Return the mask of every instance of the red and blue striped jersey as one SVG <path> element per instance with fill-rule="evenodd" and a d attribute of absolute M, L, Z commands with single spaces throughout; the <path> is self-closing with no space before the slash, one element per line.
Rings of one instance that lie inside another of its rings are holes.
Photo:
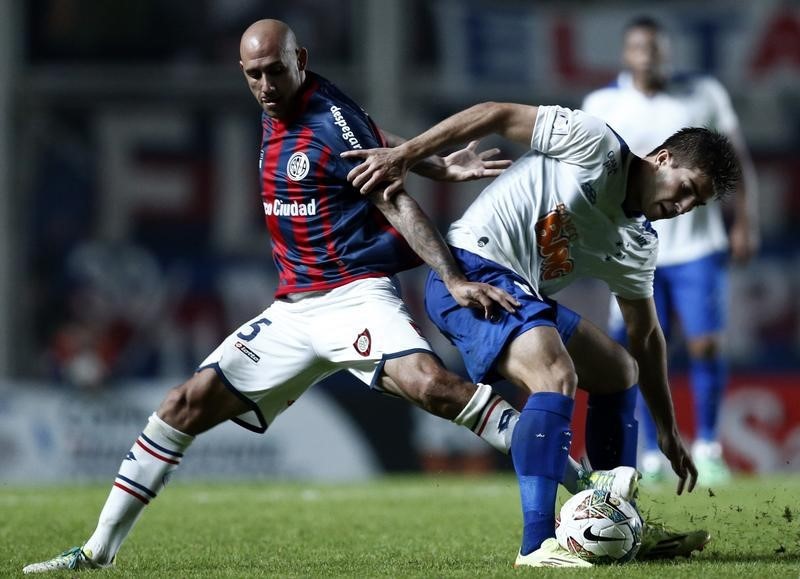
<path fill-rule="evenodd" d="M 342 159 L 339 154 L 346 150 L 386 146 L 374 123 L 359 106 L 331 83 L 317 74 L 307 72 L 307 78 L 298 96 L 301 105 L 292 117 L 283 121 L 262 114 L 263 135 L 259 162 L 263 205 L 268 230 L 271 234 L 273 259 L 279 275 L 276 298 L 292 293 L 330 289 L 359 279 L 389 275 L 417 266 L 421 261 L 379 210 L 347 181 L 346 175 L 360 161 Z"/>

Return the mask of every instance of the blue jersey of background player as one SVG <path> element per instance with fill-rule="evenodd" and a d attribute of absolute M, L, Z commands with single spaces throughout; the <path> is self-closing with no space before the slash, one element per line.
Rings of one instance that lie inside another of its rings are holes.
<path fill-rule="evenodd" d="M 352 188 L 345 177 L 355 164 L 340 157 L 341 151 L 385 145 L 385 140 L 365 112 L 328 80 L 308 70 L 299 98 L 300 105 L 291 119 L 277 119 L 262 113 L 263 135 L 259 165 L 262 178 L 262 197 L 266 223 L 272 239 L 273 257 L 280 278 L 275 297 L 283 297 L 290 293 L 333 289 L 359 279 L 390 275 L 419 265 L 421 260 L 373 203 Z"/>

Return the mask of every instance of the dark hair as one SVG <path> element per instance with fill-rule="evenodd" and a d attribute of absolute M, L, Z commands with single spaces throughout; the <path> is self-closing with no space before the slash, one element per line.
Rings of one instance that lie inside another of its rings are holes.
<path fill-rule="evenodd" d="M 657 33 L 664 33 L 665 31 L 662 25 L 655 19 L 649 16 L 642 15 L 631 19 L 626 24 L 622 32 L 626 34 L 631 30 L 637 28 L 645 28 Z"/>
<path fill-rule="evenodd" d="M 675 164 L 679 166 L 692 169 L 696 168 L 711 179 L 715 198 L 721 198 L 735 189 L 741 178 L 741 169 L 736 151 L 727 137 L 711 129 L 699 127 L 690 127 L 681 129 L 668 138 L 658 147 L 653 150 L 648 156 L 656 155 L 660 150 L 665 149 L 671 153 Z"/>

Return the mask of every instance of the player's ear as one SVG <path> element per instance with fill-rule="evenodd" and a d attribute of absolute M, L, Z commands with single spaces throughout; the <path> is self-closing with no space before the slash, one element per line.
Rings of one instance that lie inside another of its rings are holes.
<path fill-rule="evenodd" d="M 669 166 L 672 162 L 672 156 L 671 152 L 667 149 L 662 149 L 657 152 L 655 159 L 658 166 L 663 165 Z"/>
<path fill-rule="evenodd" d="M 308 50 L 304 47 L 298 48 L 297 54 L 298 70 L 303 71 L 306 69 L 308 57 Z"/>

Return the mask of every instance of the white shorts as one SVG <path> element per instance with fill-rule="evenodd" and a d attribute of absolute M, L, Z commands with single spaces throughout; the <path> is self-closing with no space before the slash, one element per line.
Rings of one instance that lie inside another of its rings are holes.
<path fill-rule="evenodd" d="M 326 292 L 316 292 L 301 296 L 295 301 L 277 300 L 263 312 L 236 330 L 204 360 L 198 369 L 213 368 L 232 391 L 252 406 L 252 410 L 233 419 L 237 424 L 257 432 L 264 432 L 274 419 L 313 384 L 340 370 L 347 370 L 372 388 L 381 389 L 377 381 L 386 360 L 418 352 L 432 353 L 430 345 L 413 321 L 391 278 L 382 277 L 359 280 Z"/>

